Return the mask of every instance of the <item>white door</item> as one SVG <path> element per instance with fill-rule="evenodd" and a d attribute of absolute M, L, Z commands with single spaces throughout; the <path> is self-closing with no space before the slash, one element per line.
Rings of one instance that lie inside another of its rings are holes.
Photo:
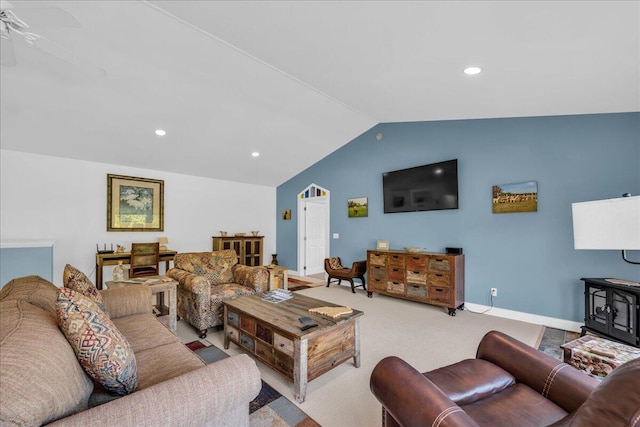
<path fill-rule="evenodd" d="M 324 259 L 329 256 L 330 210 L 330 192 L 315 184 L 311 184 L 297 195 L 298 240 L 297 244 L 298 255 L 297 275 L 303 276 L 324 273 Z"/>
<path fill-rule="evenodd" d="M 306 267 L 304 275 L 312 275 L 324 272 L 324 259 L 328 249 L 326 244 L 328 231 L 326 227 L 326 219 L 328 216 L 328 207 L 326 203 L 316 202 L 305 202 L 305 232 L 306 236 L 305 243 L 305 265 Z"/>

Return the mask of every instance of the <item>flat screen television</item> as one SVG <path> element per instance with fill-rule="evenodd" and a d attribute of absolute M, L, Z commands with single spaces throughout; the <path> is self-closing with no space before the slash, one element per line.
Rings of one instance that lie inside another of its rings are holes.
<path fill-rule="evenodd" d="M 383 185 L 384 213 L 408 212 L 453 209 L 458 209 L 458 186 L 457 159 L 383 173 Z"/>

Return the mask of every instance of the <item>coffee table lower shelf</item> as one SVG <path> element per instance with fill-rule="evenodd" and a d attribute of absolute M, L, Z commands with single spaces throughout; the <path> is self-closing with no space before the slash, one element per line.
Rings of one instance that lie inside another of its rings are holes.
<path fill-rule="evenodd" d="M 228 349 L 232 342 L 293 382 L 293 396 L 298 403 L 305 402 L 307 383 L 351 358 L 356 368 L 360 367 L 360 347 L 359 318 L 363 313 L 354 309 L 352 314 L 335 319 L 331 319 L 309 313 L 308 308 L 336 305 L 300 295 L 295 295 L 292 299 L 276 304 L 263 301 L 259 295 L 237 298 L 224 302 L 224 348 Z M 319 326 L 302 332 L 299 317 L 311 317 Z"/>

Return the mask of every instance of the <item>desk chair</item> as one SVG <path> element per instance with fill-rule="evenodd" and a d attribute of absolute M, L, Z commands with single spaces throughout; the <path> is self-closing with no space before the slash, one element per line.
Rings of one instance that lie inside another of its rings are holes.
<path fill-rule="evenodd" d="M 130 268 L 129 277 L 133 278 L 147 276 L 159 275 L 159 242 L 153 243 L 132 243 L 131 252 Z"/>
<path fill-rule="evenodd" d="M 327 284 L 328 288 L 332 279 L 337 279 L 337 283 L 340 284 L 342 280 L 346 280 L 350 282 L 352 292 L 355 293 L 355 287 L 362 287 L 366 292 L 366 287 L 364 275 L 366 271 L 366 261 L 357 261 L 352 264 L 351 268 L 346 268 L 341 265 L 340 257 L 334 257 L 332 258 L 325 258 L 324 263 L 325 270 L 328 275 Z M 361 284 L 354 286 L 354 279 L 360 279 Z"/>

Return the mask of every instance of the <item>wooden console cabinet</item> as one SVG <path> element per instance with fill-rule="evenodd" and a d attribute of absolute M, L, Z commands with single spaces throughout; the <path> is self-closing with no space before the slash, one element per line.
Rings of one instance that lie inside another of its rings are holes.
<path fill-rule="evenodd" d="M 263 250 L 263 236 L 212 236 L 213 242 L 213 251 L 221 250 L 234 249 L 238 257 L 238 263 L 241 264 L 251 266 L 262 266 Z"/>
<path fill-rule="evenodd" d="M 447 307 L 450 315 L 455 317 L 456 309 L 464 309 L 464 255 L 452 255 L 436 253 L 409 253 L 404 251 L 384 250 L 368 250 L 367 255 L 368 289 L 369 296 L 373 293 L 377 293 L 438 306 Z"/>
<path fill-rule="evenodd" d="M 581 278 L 585 285 L 585 325 L 583 329 L 583 333 L 587 331 L 640 348 L 640 287 L 619 283 L 611 282 L 602 278 Z"/>

